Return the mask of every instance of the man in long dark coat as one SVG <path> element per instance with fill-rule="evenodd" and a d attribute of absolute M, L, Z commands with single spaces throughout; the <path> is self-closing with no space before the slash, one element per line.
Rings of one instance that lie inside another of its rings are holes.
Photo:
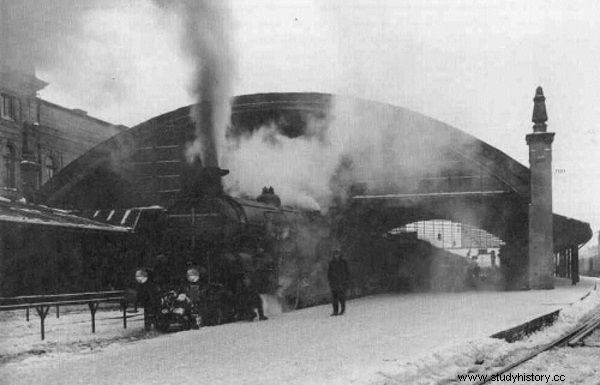
<path fill-rule="evenodd" d="M 329 264 L 328 271 L 328 279 L 332 296 L 332 300 L 333 312 L 331 316 L 343 315 L 345 311 L 346 293 L 349 281 L 349 272 L 346 260 L 341 257 L 341 253 L 339 249 L 334 249 L 332 253 L 333 257 Z"/>

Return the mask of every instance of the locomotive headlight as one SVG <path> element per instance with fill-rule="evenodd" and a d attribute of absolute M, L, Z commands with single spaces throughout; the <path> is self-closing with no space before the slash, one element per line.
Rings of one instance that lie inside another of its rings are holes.
<path fill-rule="evenodd" d="M 187 270 L 187 278 L 189 282 L 194 283 L 198 282 L 200 275 L 199 270 L 195 268 L 191 268 Z"/>
<path fill-rule="evenodd" d="M 181 316 L 184 315 L 185 311 L 185 309 L 178 307 L 180 308 L 175 308 L 173 311 L 174 314 L 181 315 Z"/>
<path fill-rule="evenodd" d="M 188 301 L 188 298 L 186 294 L 184 293 L 182 293 L 178 295 L 177 300 L 178 301 L 180 302 L 184 302 Z"/>
<path fill-rule="evenodd" d="M 135 278 L 138 283 L 143 284 L 148 281 L 148 273 L 143 269 L 138 269 L 135 274 Z"/>

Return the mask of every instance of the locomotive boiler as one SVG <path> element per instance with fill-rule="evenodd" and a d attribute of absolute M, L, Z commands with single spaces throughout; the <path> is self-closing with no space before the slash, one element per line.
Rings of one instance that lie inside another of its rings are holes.
<path fill-rule="evenodd" d="M 234 198 L 224 193 L 221 186 L 221 179 L 228 171 L 213 167 L 202 167 L 198 164 L 187 164 L 182 172 L 182 188 L 180 197 L 168 208 L 158 208 L 160 219 L 154 218 L 151 226 L 140 226 L 136 236 L 153 245 L 154 255 L 148 255 L 136 271 L 138 298 L 152 318 L 161 319 L 161 311 L 173 316 L 160 306 L 167 293 L 174 294 L 184 301 L 189 297 L 195 317 L 200 316 L 202 324 L 209 325 L 238 320 L 235 295 L 242 281 L 251 277 L 253 287 L 257 292 L 275 295 L 290 306 L 299 306 L 298 285 L 306 285 L 311 278 L 315 287 L 322 286 L 322 296 L 327 293 L 322 276 L 308 273 L 307 264 L 328 258 L 324 246 L 329 236 L 327 223 L 319 213 L 282 206 L 279 198 L 272 187 L 266 187 L 256 199 Z M 157 323 L 166 329 L 164 320 Z M 194 322 L 184 325 L 190 328 Z"/>

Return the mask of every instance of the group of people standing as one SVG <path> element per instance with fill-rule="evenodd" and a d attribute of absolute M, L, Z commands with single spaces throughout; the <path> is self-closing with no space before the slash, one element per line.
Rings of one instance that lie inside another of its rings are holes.
<path fill-rule="evenodd" d="M 259 274 L 256 268 L 252 263 L 252 258 L 246 258 L 245 262 L 239 253 L 225 253 L 225 264 L 221 266 L 216 280 L 222 284 L 227 293 L 224 297 L 221 298 L 221 302 L 226 302 L 225 307 L 231 309 L 231 316 L 226 318 L 230 320 L 246 320 L 250 321 L 255 319 L 258 312 L 258 319 L 262 321 L 268 319 L 264 314 L 262 300 L 259 294 L 260 290 Z"/>
<path fill-rule="evenodd" d="M 229 259 L 228 267 L 230 280 L 229 285 L 235 294 L 238 319 L 246 319 L 251 320 L 255 318 L 257 312 L 260 321 L 268 319 L 264 314 L 262 303 L 256 284 L 248 274 L 243 272 L 242 264 L 238 256 L 231 255 Z M 350 275 L 347 261 L 343 257 L 339 247 L 334 247 L 331 252 L 331 259 L 328 266 L 327 277 L 330 289 L 333 311 L 330 316 L 344 315 L 346 309 L 346 295 L 350 282 Z"/>
<path fill-rule="evenodd" d="M 327 276 L 331 294 L 331 298 L 333 310 L 331 316 L 343 315 L 346 310 L 346 293 L 349 287 L 350 279 L 350 275 L 347 261 L 343 257 L 339 248 L 332 249 L 332 257 L 328 265 Z M 261 299 L 256 288 L 251 279 L 248 275 L 244 275 L 236 288 L 237 306 L 240 318 L 252 320 L 256 317 L 255 309 L 259 316 L 259 320 L 266 320 L 267 318 L 264 313 Z"/>
<path fill-rule="evenodd" d="M 210 285 L 202 269 L 200 273 L 201 277 L 197 284 L 200 290 L 200 308 L 204 324 L 208 325 L 239 320 L 254 320 L 258 316 L 258 320 L 267 320 L 263 308 L 262 300 L 259 294 L 260 289 L 256 279 L 244 264 L 239 255 L 231 253 L 224 258 L 225 264 L 220 268 L 218 280 L 222 284 Z M 349 287 L 350 277 L 348 263 L 342 256 L 340 248 L 333 248 L 327 271 L 327 277 L 330 289 L 333 311 L 330 316 L 344 315 L 346 309 L 346 293 Z M 173 280 L 177 274 L 173 274 L 171 264 L 163 254 L 157 256 L 153 270 L 153 280 L 152 285 L 154 289 L 149 291 L 150 297 L 145 301 L 152 313 L 160 311 L 160 292 L 166 289 L 179 286 Z"/>
<path fill-rule="evenodd" d="M 238 320 L 253 320 L 258 312 L 258 320 L 268 320 L 264 313 L 263 306 L 256 283 L 248 273 L 244 271 L 239 256 L 230 255 L 228 259 L 227 269 L 229 278 L 226 284 L 234 295 L 236 312 Z M 331 259 L 328 266 L 327 277 L 330 289 L 333 311 L 330 316 L 344 315 L 346 309 L 346 295 L 350 282 L 350 275 L 347 261 L 343 258 L 339 247 L 334 247 L 331 252 Z"/>
<path fill-rule="evenodd" d="M 229 282 L 226 284 L 234 294 L 235 300 L 235 307 L 238 320 L 253 320 L 258 312 L 258 320 L 268 320 L 264 313 L 263 306 L 256 283 L 248 273 L 244 273 L 239 256 L 230 255 L 228 264 Z M 350 275 L 347 261 L 342 256 L 340 248 L 336 247 L 331 252 L 331 259 L 328 266 L 327 277 L 330 289 L 333 311 L 330 316 L 344 315 L 346 309 L 346 294 L 349 287 L 350 279 Z"/>

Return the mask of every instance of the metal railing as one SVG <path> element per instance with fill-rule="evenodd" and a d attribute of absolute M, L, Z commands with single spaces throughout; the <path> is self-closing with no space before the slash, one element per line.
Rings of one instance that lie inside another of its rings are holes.
<path fill-rule="evenodd" d="M 56 307 L 56 317 L 60 318 L 60 306 L 70 306 L 87 304 L 91 314 L 91 319 L 92 333 L 95 333 L 96 327 L 96 312 L 100 303 L 107 303 L 114 302 L 119 303 L 122 311 L 123 328 L 127 328 L 127 317 L 126 313 L 127 305 L 127 296 L 125 291 L 100 291 L 96 292 L 74 293 L 65 294 L 22 296 L 12 297 L 0 297 L 0 311 L 9 311 L 22 309 L 26 309 L 26 318 L 29 322 L 30 309 L 34 308 L 40 318 L 41 339 L 45 340 L 45 320 L 49 312 L 50 307 Z"/>

